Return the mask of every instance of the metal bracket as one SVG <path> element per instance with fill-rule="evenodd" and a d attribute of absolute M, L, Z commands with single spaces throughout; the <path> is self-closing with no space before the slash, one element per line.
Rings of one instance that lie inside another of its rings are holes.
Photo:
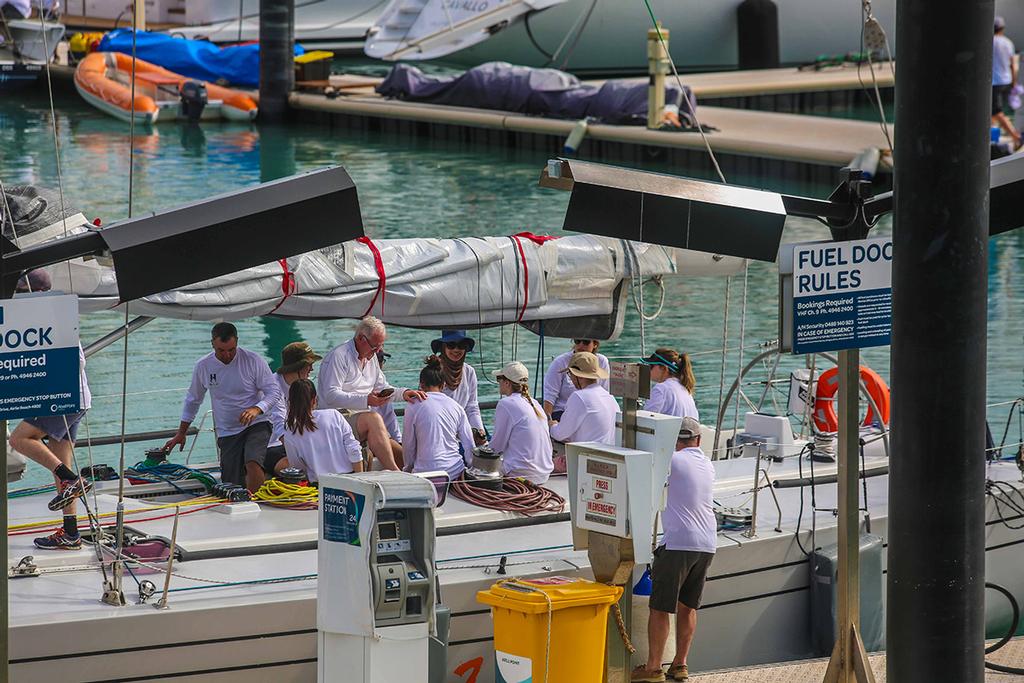
<path fill-rule="evenodd" d="M 29 555 L 22 558 L 16 566 L 10 568 L 9 573 L 9 578 L 17 578 L 36 577 L 40 575 L 37 565 L 34 562 L 34 556 Z"/>
<path fill-rule="evenodd" d="M 137 604 L 145 604 L 149 598 L 150 598 L 156 593 L 156 586 L 151 580 L 142 580 L 139 585 L 139 598 Z"/>

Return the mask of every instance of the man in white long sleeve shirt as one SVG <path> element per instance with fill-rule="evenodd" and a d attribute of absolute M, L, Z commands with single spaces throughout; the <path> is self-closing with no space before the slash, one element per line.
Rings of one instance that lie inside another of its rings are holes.
<path fill-rule="evenodd" d="M 597 353 L 600 342 L 595 339 L 573 339 L 573 349 L 556 357 L 552 362 L 544 376 L 543 406 L 549 418 L 559 420 L 569 398 L 576 389 L 570 380 L 566 372 L 570 362 L 575 353 L 587 352 L 595 355 L 601 369 L 605 372 L 604 379 L 598 381 L 604 389 L 609 390 L 608 376 L 609 366 L 608 360 L 604 355 Z"/>
<path fill-rule="evenodd" d="M 384 414 L 393 407 L 389 404 L 396 395 L 407 401 L 426 398 L 422 391 L 391 387 L 382 372 L 377 355 L 386 341 L 387 333 L 383 322 L 373 316 L 362 319 L 357 327 L 353 339 L 331 350 L 324 359 L 319 372 L 317 389 L 319 406 L 358 412 L 351 424 L 358 439 L 367 443 L 372 454 L 379 459 L 386 469 L 400 469 L 403 463 L 401 444 L 389 434 L 385 425 Z"/>
<path fill-rule="evenodd" d="M 258 354 L 238 346 L 237 330 L 231 323 L 219 323 L 211 329 L 213 352 L 196 361 L 191 383 L 184 402 L 179 430 L 165 445 L 165 450 L 170 450 L 176 445 L 183 450 L 188 427 L 194 420 L 208 390 L 211 397 L 221 468 L 222 481 L 246 486 L 250 492 L 255 492 L 264 482 L 267 451 L 272 431 L 270 411 L 280 400 L 280 388 L 267 362 Z"/>
<path fill-rule="evenodd" d="M 610 445 L 614 445 L 616 416 L 620 410 L 615 398 L 599 383 L 601 379 L 608 379 L 608 373 L 599 366 L 598 360 L 593 353 L 581 352 L 573 355 L 566 372 L 577 390 L 568 398 L 561 421 L 550 421 L 550 434 L 552 439 L 565 443 L 593 441 Z"/>

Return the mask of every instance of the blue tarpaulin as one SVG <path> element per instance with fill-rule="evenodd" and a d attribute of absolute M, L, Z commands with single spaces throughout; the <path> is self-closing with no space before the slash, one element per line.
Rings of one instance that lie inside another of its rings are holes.
<path fill-rule="evenodd" d="M 165 34 L 138 31 L 136 39 L 136 54 L 138 58 L 187 77 L 212 82 L 226 82 L 233 86 L 254 87 L 259 86 L 259 44 L 250 44 L 221 48 L 207 41 L 175 38 Z M 99 51 L 132 54 L 132 31 L 128 29 L 118 29 L 106 34 L 99 45 Z M 306 51 L 296 43 L 295 54 L 300 55 Z"/>

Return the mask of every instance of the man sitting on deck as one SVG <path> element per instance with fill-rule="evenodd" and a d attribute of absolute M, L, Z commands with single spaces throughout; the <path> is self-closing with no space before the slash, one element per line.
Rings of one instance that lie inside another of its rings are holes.
<path fill-rule="evenodd" d="M 83 351 L 79 346 L 79 381 L 80 385 L 79 412 L 68 415 L 46 415 L 28 418 L 19 423 L 9 437 L 9 444 L 16 451 L 53 472 L 57 494 L 48 504 L 50 511 L 63 510 L 63 527 L 48 536 L 34 539 L 35 546 L 41 549 L 74 550 L 82 546 L 77 524 L 76 499 L 89 491 L 92 486 L 91 482 L 82 478 L 71 469 L 74 465 L 73 450 L 79 424 L 91 405 L 91 395 L 85 371 L 85 359 Z M 51 279 L 44 269 L 36 269 L 22 277 L 16 285 L 16 293 L 48 291 L 51 287 Z"/>
<path fill-rule="evenodd" d="M 268 363 L 258 354 L 238 346 L 237 330 L 233 324 L 217 323 L 211 330 L 213 351 L 197 361 L 194 367 L 191 384 L 185 398 L 178 432 L 164 446 L 168 452 L 176 445 L 183 449 L 188 428 L 198 411 L 208 390 L 211 396 L 221 468 L 222 481 L 246 486 L 251 493 L 257 491 L 265 480 L 266 457 L 272 430 L 270 412 L 280 399 L 280 390 Z"/>
<path fill-rule="evenodd" d="M 697 614 L 707 574 L 717 547 L 717 523 L 713 508 L 714 467 L 700 448 L 700 422 L 689 416 L 683 418 L 669 472 L 666 508 L 662 516 L 664 532 L 663 543 L 656 551 L 651 573 L 652 583 L 648 629 L 649 652 L 646 665 L 638 667 L 632 673 L 631 682 L 656 683 L 667 680 L 662 668 L 663 655 L 669 632 L 670 614 L 676 614 L 676 653 L 668 672 L 668 677 L 681 682 L 688 678 L 687 656 L 696 628 Z"/>
<path fill-rule="evenodd" d="M 361 320 L 352 339 L 332 349 L 322 362 L 318 378 L 317 393 L 320 407 L 357 411 L 349 421 L 359 441 L 368 445 L 370 451 L 381 463 L 385 469 L 397 470 L 403 467 L 402 446 L 388 431 L 384 420 L 392 421 L 393 409 L 390 403 L 396 393 L 405 401 L 426 399 L 426 393 L 417 390 L 395 389 L 389 385 L 381 369 L 377 353 L 382 349 L 387 337 L 386 327 L 382 321 L 372 316 Z"/>

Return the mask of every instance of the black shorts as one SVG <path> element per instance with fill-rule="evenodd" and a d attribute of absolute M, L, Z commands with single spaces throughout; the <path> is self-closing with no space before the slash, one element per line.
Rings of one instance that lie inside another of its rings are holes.
<path fill-rule="evenodd" d="M 270 423 L 265 420 L 251 425 L 241 432 L 233 435 L 218 438 L 217 443 L 220 454 L 221 478 L 223 482 L 245 485 L 245 464 L 254 461 L 263 466 L 266 460 L 267 452 L 272 429 Z"/>
<path fill-rule="evenodd" d="M 994 85 L 992 89 L 992 115 L 1010 112 L 1009 99 L 1012 89 L 1012 85 Z"/>
<path fill-rule="evenodd" d="M 692 609 L 699 609 L 702 594 L 708 570 L 714 557 L 714 553 L 674 550 L 668 550 L 661 545 L 654 553 L 655 557 L 651 572 L 652 588 L 649 605 L 651 609 L 675 614 L 678 601 Z"/>
<path fill-rule="evenodd" d="M 283 445 L 278 445 L 276 446 L 268 447 L 266 453 L 263 465 L 265 472 L 269 476 L 275 476 L 275 468 L 279 461 L 287 456 Z"/>

